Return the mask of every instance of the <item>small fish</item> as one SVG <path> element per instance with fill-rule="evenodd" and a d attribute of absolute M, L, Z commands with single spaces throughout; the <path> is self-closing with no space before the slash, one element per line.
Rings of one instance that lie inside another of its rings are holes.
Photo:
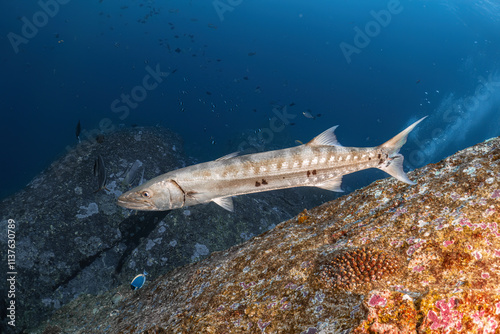
<path fill-rule="evenodd" d="M 408 178 L 403 169 L 404 156 L 398 152 L 406 142 L 409 134 L 425 117 L 409 126 L 391 139 L 381 145 L 373 147 L 344 147 L 338 141 L 334 133 L 337 126 L 328 129 L 314 138 L 306 144 L 285 149 L 245 155 L 229 154 L 216 160 L 182 168 L 160 175 L 137 187 L 121 195 L 116 203 L 123 207 L 136 210 L 162 211 L 211 202 L 215 203 L 227 210 L 233 211 L 232 196 L 304 186 L 316 187 L 332 191 L 342 192 L 341 185 L 343 175 L 371 168 L 378 168 L 406 184 L 416 184 Z"/>
<path fill-rule="evenodd" d="M 144 183 L 144 179 L 145 167 L 144 169 L 143 167 L 142 172 L 141 178 L 138 185 L 142 185 Z M 175 152 L 175 146 L 174 144 L 173 149 Z"/>
<path fill-rule="evenodd" d="M 125 174 L 125 176 L 122 182 L 123 185 L 128 186 L 132 185 L 136 177 L 137 173 L 139 169 L 142 165 L 142 162 L 138 160 L 136 160 L 128 169 Z"/>
<path fill-rule="evenodd" d="M 134 290 L 141 289 L 144 284 L 146 280 L 146 275 L 148 275 L 149 274 L 145 271 L 144 270 L 143 274 L 138 274 L 140 275 L 135 276 L 131 282 L 131 289 Z"/>
<path fill-rule="evenodd" d="M 106 185 L 107 177 L 105 169 L 105 167 L 103 159 L 101 155 L 100 156 L 99 154 L 94 163 L 94 174 L 98 179 L 98 188 L 95 192 L 105 189 L 107 190 Z"/>
<path fill-rule="evenodd" d="M 75 133 L 79 143 L 81 143 L 80 137 L 81 129 L 81 125 L 80 120 L 79 120 L 76 127 L 76 131 Z"/>
<path fill-rule="evenodd" d="M 315 119 L 315 117 L 311 114 L 309 108 L 308 111 L 303 112 L 303 115 L 307 118 L 311 119 Z"/>

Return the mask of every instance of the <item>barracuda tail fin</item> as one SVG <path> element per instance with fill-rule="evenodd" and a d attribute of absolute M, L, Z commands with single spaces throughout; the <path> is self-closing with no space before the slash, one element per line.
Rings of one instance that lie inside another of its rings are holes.
<path fill-rule="evenodd" d="M 413 185 L 415 182 L 411 181 L 408 177 L 403 170 L 403 163 L 404 157 L 399 152 L 400 148 L 406 143 L 408 135 L 415 127 L 428 116 L 425 116 L 409 126 L 404 130 L 388 141 L 378 147 L 382 149 L 388 154 L 388 158 L 379 168 L 394 177 L 403 182 Z"/>
<path fill-rule="evenodd" d="M 402 146 L 406 143 L 408 135 L 420 122 L 424 120 L 427 116 L 425 116 L 412 124 L 388 141 L 381 145 L 379 146 L 389 152 L 389 157 L 395 156 L 399 151 Z"/>

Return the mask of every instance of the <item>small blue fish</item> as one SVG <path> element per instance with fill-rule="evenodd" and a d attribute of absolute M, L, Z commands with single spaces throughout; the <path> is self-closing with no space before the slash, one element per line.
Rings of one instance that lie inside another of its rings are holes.
<path fill-rule="evenodd" d="M 146 275 L 149 274 L 145 271 L 144 270 L 143 274 L 140 274 L 134 277 L 134 278 L 131 282 L 131 289 L 134 290 L 140 289 L 144 284 L 146 280 Z"/>

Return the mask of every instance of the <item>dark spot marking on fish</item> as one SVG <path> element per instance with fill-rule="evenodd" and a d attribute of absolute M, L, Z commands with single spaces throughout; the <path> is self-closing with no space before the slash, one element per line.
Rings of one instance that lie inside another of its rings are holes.
<path fill-rule="evenodd" d="M 379 153 L 377 157 L 379 160 L 381 158 L 381 154 Z"/>
<path fill-rule="evenodd" d="M 371 157 L 369 157 L 368 159 L 370 162 L 371 158 Z"/>
<path fill-rule="evenodd" d="M 316 175 L 317 173 L 316 169 L 315 171 L 314 169 L 312 172 L 313 175 Z"/>
<path fill-rule="evenodd" d="M 190 191 L 186 193 L 187 198 L 188 197 L 192 197 L 196 194 L 198 193 L 194 191 Z"/>
<path fill-rule="evenodd" d="M 268 184 L 266 180 L 264 179 L 262 179 L 262 185 L 267 185 Z"/>
<path fill-rule="evenodd" d="M 384 160 L 382 159 L 380 159 L 379 162 L 379 164 L 383 164 Z"/>
<path fill-rule="evenodd" d="M 262 184 L 260 182 L 256 181 L 255 183 L 255 187 L 258 187 Z"/>
<path fill-rule="evenodd" d="M 310 171 L 307 171 L 307 177 L 309 177 L 311 173 Z"/>

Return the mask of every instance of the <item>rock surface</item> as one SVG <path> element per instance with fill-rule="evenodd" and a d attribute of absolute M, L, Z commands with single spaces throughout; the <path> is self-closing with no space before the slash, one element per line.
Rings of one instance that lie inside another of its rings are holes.
<path fill-rule="evenodd" d="M 169 131 L 159 128 L 135 128 L 105 135 L 92 142 L 83 142 L 56 161 L 20 192 L 0 202 L 0 228 L 6 232 L 8 219 L 16 221 L 16 268 L 18 272 L 16 288 L 16 328 L 18 332 L 36 325 L 47 318 L 52 312 L 82 294 L 99 294 L 131 281 L 134 276 L 146 270 L 153 278 L 175 268 L 206 257 L 213 251 L 223 250 L 268 230 L 280 222 L 297 214 L 305 207 L 312 207 L 334 197 L 327 192 L 304 189 L 251 195 L 235 199 L 235 213 L 230 213 L 212 203 L 168 212 L 140 212 L 124 209 L 116 205 L 116 197 L 131 187 L 122 183 L 127 170 L 137 159 L 141 163 L 133 185 L 137 185 L 144 169 L 145 179 L 194 163 L 183 154 L 181 138 Z M 96 192 L 98 185 L 93 173 L 94 161 L 99 154 L 103 157 L 108 177 L 106 190 Z M 0 312 L 7 310 L 7 286 L 3 282 L 0 286 Z M 6 264 L 7 234 L 3 233 L 0 238 L 3 260 Z M 13 329 L 5 324 L 3 312 L 0 332 Z"/>
<path fill-rule="evenodd" d="M 413 187 L 390 178 L 378 181 L 363 189 L 307 211 L 244 243 L 158 277 L 152 276 L 142 289 L 133 292 L 126 284 L 99 296 L 84 295 L 58 310 L 53 318 L 37 331 L 81 333 L 325 333 L 499 333 L 500 320 L 500 138 L 495 138 L 462 151 L 438 163 L 429 165 L 410 173 L 410 178 L 419 182 Z"/>

